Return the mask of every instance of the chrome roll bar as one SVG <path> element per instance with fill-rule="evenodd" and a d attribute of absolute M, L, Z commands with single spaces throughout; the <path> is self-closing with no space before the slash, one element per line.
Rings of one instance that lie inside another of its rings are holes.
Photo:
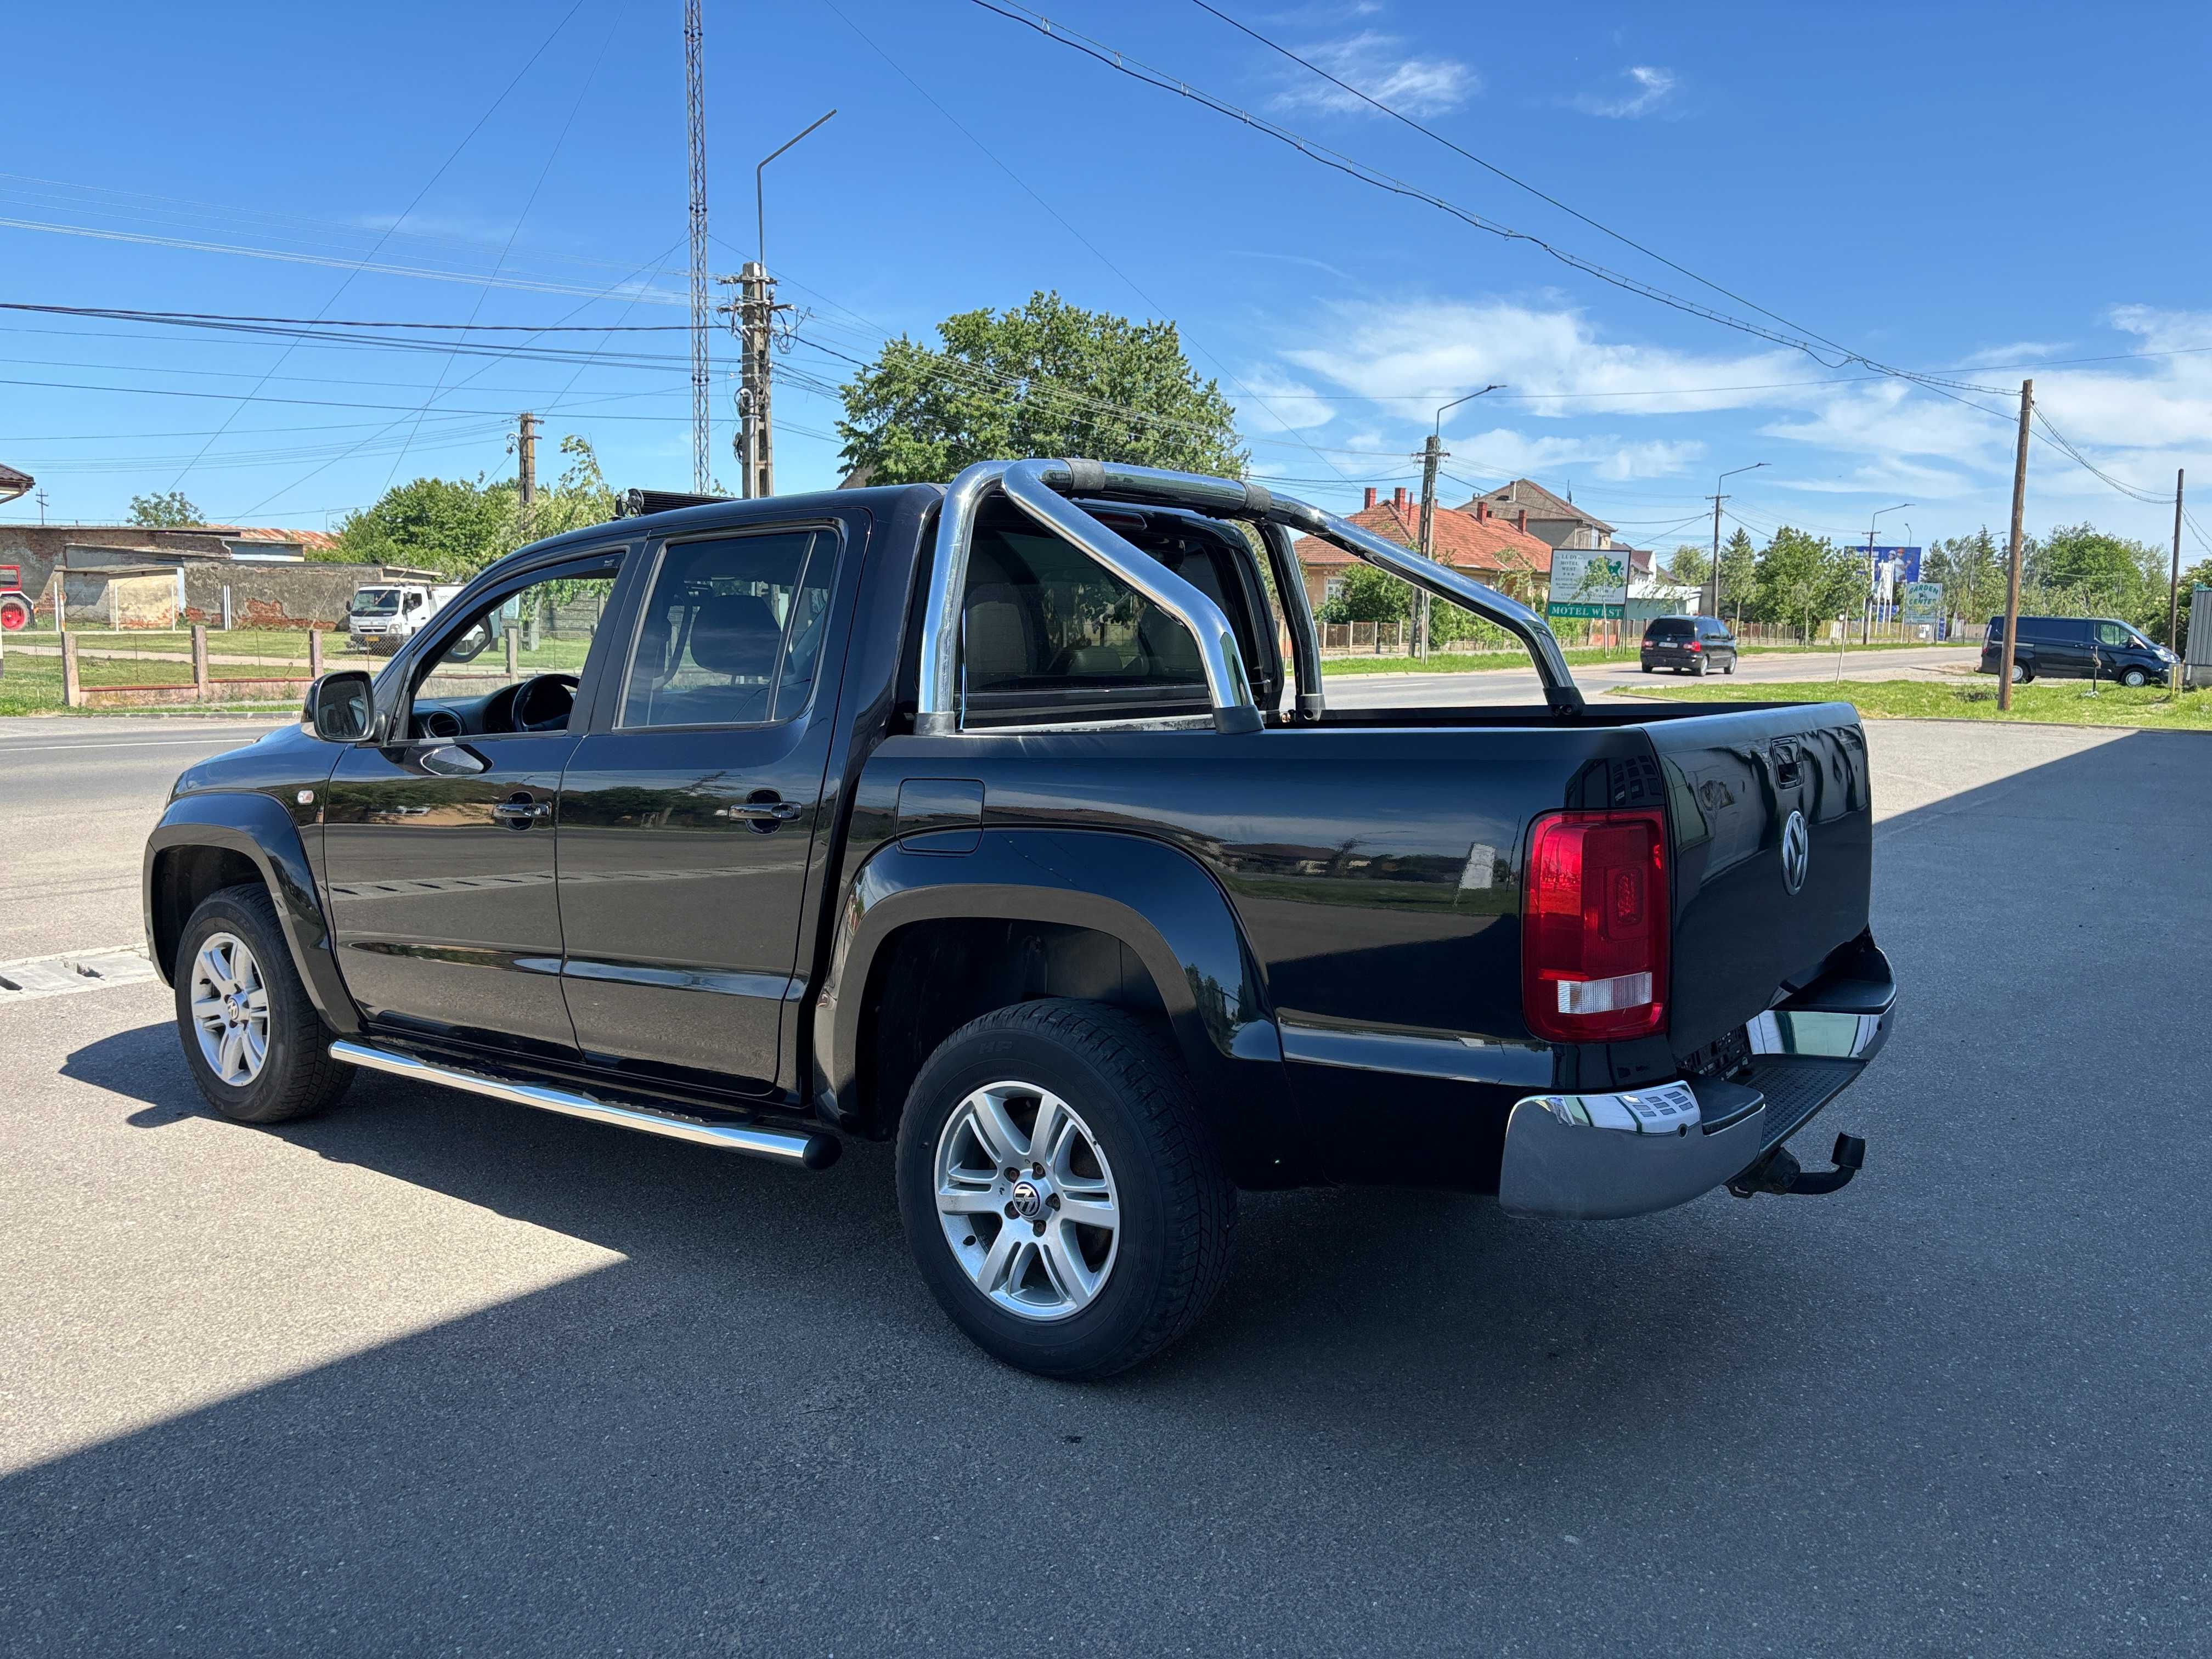
<path fill-rule="evenodd" d="M 1255 483 L 1130 465 L 1073 459 L 980 462 L 963 471 L 949 486 L 939 514 L 928 599 L 922 623 L 916 731 L 922 735 L 951 735 L 959 729 L 959 628 L 969 548 L 980 503 L 996 489 L 1038 524 L 1079 547 L 1182 622 L 1198 644 L 1218 730 L 1249 732 L 1263 725 L 1229 620 L 1212 599 L 1066 499 L 1073 495 L 1182 507 L 1259 524 L 1279 587 L 1291 580 L 1281 599 L 1293 629 L 1302 714 L 1320 713 L 1317 640 L 1282 529 L 1307 532 L 1508 629 L 1527 646 L 1553 710 L 1569 714 L 1584 707 L 1556 640 L 1540 615 L 1491 587 L 1340 519 Z"/>

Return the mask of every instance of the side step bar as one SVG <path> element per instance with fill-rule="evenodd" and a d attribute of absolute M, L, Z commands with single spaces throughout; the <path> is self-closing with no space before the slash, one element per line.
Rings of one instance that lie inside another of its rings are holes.
<path fill-rule="evenodd" d="M 835 1136 L 787 1132 L 744 1125 L 698 1122 L 606 1103 L 580 1093 L 538 1084 L 507 1081 L 464 1070 L 443 1066 L 406 1054 L 342 1039 L 331 1043 L 331 1058 L 363 1068 L 471 1092 L 512 1103 L 820 1170 L 836 1162 L 842 1145 Z"/>

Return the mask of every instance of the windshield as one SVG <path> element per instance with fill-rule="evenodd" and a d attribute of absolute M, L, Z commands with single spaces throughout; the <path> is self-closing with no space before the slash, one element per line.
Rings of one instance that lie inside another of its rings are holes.
<path fill-rule="evenodd" d="M 357 591 L 353 598 L 350 609 L 357 615 L 389 615 L 396 613 L 399 607 L 400 590 L 394 588 L 369 588 Z"/>

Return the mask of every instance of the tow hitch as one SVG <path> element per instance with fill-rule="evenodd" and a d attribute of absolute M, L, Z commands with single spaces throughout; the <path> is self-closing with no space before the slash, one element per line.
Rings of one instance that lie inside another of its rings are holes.
<path fill-rule="evenodd" d="M 1729 1192 L 1745 1200 L 1759 1194 L 1815 1195 L 1833 1193 L 1848 1184 L 1863 1166 L 1865 1140 L 1847 1133 L 1838 1133 L 1831 1156 L 1835 1168 L 1823 1171 L 1807 1171 L 1784 1146 L 1777 1146 L 1727 1184 Z"/>

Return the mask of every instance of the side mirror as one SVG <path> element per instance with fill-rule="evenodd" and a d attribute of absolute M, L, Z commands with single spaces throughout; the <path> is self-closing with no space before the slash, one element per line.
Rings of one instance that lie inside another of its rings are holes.
<path fill-rule="evenodd" d="M 321 740 L 337 743 L 356 743 L 369 735 L 374 714 L 371 675 L 359 669 L 327 672 L 310 684 L 303 713 L 302 725 Z"/>

